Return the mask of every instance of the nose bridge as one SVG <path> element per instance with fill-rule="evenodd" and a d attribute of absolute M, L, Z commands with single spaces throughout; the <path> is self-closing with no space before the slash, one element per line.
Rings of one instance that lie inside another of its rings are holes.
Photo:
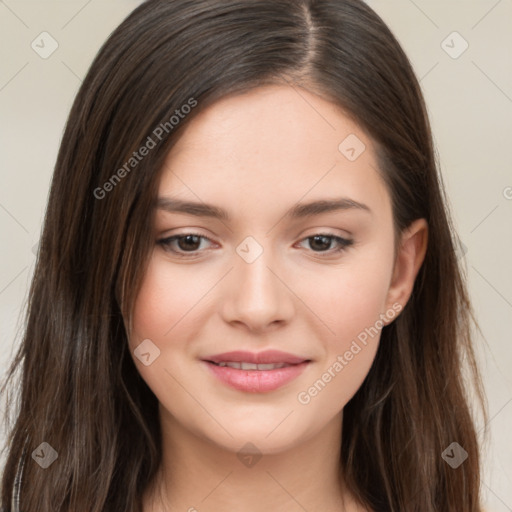
<path fill-rule="evenodd" d="M 262 328 L 271 323 L 288 319 L 292 313 L 292 300 L 288 288 L 283 284 L 278 276 L 280 266 L 274 252 L 268 244 L 264 246 L 252 237 L 247 237 L 237 246 L 233 270 L 225 303 L 225 313 L 227 321 L 240 321 L 252 328 Z"/>

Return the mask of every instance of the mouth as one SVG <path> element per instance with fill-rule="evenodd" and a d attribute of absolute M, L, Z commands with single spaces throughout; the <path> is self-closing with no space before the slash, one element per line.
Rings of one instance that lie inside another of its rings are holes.
<path fill-rule="evenodd" d="M 293 366 L 292 364 L 284 363 L 264 363 L 260 364 L 245 362 L 221 362 L 217 363 L 212 361 L 206 361 L 217 366 L 234 368 L 239 370 L 264 371 L 273 370 L 291 366 Z"/>
<path fill-rule="evenodd" d="M 209 361 L 216 364 L 225 363 L 256 364 L 256 365 L 267 364 L 284 364 L 288 365 L 299 364 L 310 359 L 285 352 L 276 350 L 266 350 L 261 352 L 239 351 L 227 352 L 206 357 L 203 360 Z"/>
<path fill-rule="evenodd" d="M 224 384 L 239 391 L 254 393 L 262 393 L 276 390 L 299 376 L 313 360 L 278 351 L 267 351 L 259 353 L 242 352 L 238 351 L 211 356 L 202 360 L 202 362 L 213 376 Z"/>

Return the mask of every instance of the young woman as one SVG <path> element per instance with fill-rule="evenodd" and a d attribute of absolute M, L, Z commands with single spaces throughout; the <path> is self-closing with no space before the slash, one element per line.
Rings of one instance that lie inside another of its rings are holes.
<path fill-rule="evenodd" d="M 54 173 L 22 343 L 9 375 L 21 374 L 19 407 L 9 435 L 1 498 L 4 511 L 138 512 L 243 510 L 247 512 L 271 511 L 481 512 L 479 450 L 463 371 L 466 364 L 485 413 L 485 402 L 472 346 L 471 327 L 476 324 L 455 250 L 455 236 L 436 163 L 425 103 L 410 63 L 384 22 L 360 0 L 148 0 L 136 9 L 108 39 L 90 68 L 70 113 Z"/>

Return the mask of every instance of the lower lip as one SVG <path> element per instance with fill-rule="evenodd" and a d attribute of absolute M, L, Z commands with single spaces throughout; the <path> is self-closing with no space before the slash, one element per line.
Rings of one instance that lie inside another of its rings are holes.
<path fill-rule="evenodd" d="M 260 393 L 273 391 L 283 386 L 297 377 L 304 371 L 309 362 L 305 362 L 273 370 L 245 370 L 237 369 L 225 366 L 222 367 L 206 361 L 203 361 L 214 375 L 225 384 L 240 391 L 256 393 Z"/>

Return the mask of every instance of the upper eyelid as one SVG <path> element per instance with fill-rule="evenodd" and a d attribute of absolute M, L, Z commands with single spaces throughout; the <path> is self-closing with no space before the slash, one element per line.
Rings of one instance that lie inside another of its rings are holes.
<path fill-rule="evenodd" d="M 178 239 L 183 238 L 187 236 L 196 236 L 203 239 L 207 240 L 215 244 L 216 242 L 211 238 L 209 236 L 193 232 L 185 232 L 183 233 L 173 234 L 171 235 L 162 237 L 157 240 L 157 242 L 163 242 L 170 241 L 168 240 L 174 241 Z"/>

